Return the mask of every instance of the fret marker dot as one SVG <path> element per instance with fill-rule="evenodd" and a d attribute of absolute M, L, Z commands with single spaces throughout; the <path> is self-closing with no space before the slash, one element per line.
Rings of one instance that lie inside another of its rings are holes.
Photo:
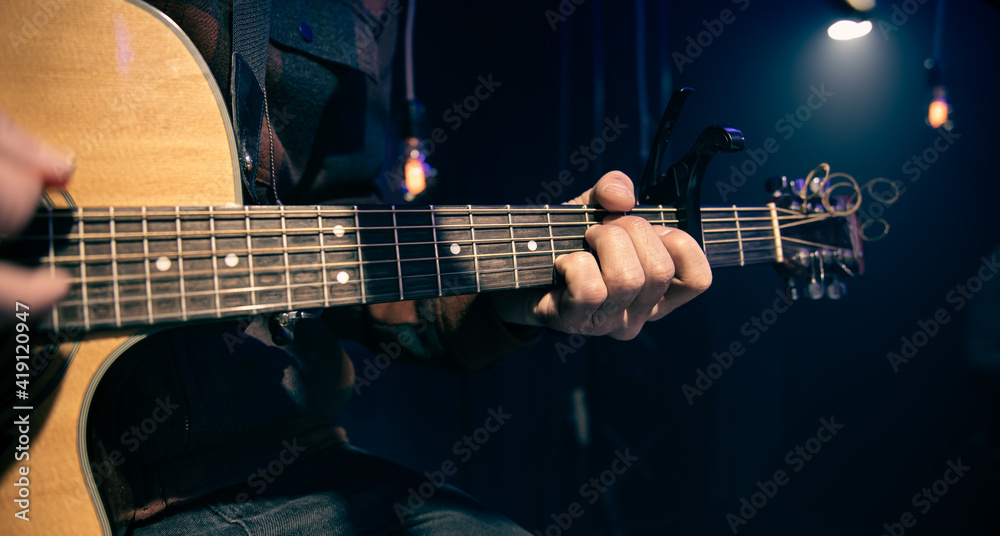
<path fill-rule="evenodd" d="M 450 250 L 451 254 L 455 255 L 459 254 L 461 250 L 461 246 L 457 243 L 453 243 L 452 245 L 451 243 Z"/>
<path fill-rule="evenodd" d="M 237 266 L 239 262 L 239 259 L 237 255 L 230 253 L 224 259 L 225 265 L 231 268 Z"/>
<path fill-rule="evenodd" d="M 537 250 L 537 243 L 533 240 L 532 240 L 527 243 L 527 246 L 530 251 L 534 251 Z"/>
<path fill-rule="evenodd" d="M 169 270 L 171 264 L 171 260 L 164 256 L 162 256 L 157 259 L 155 263 L 155 267 L 161 272 Z"/>
<path fill-rule="evenodd" d="M 349 274 L 346 272 L 341 271 L 337 274 L 336 278 L 338 282 L 342 284 L 346 284 L 349 280 Z"/>
<path fill-rule="evenodd" d="M 342 225 L 337 225 L 333 228 L 333 232 L 336 237 L 343 237 L 345 233 L 345 231 Z"/>

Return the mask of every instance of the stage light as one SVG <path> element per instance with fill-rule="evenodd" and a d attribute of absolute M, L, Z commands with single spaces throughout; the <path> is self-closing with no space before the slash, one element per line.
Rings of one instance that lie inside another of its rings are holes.
<path fill-rule="evenodd" d="M 858 11 L 868 11 L 874 8 L 876 4 L 876 0 L 847 0 L 847 3 L 854 9 Z"/>
<path fill-rule="evenodd" d="M 870 21 L 857 22 L 852 20 L 840 20 L 831 25 L 828 29 L 828 36 L 835 40 L 849 40 L 858 38 L 866 35 L 871 32 L 873 26 Z"/>
<path fill-rule="evenodd" d="M 934 88 L 933 93 L 933 98 L 929 105 L 927 119 L 928 122 L 932 128 L 939 128 L 947 124 L 950 108 L 946 98 L 946 91 L 944 87 L 939 86 Z"/>

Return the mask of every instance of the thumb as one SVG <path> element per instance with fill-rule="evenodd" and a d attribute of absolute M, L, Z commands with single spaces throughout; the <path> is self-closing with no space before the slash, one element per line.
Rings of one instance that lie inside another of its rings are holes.
<path fill-rule="evenodd" d="M 636 204 L 633 184 L 629 177 L 619 171 L 613 171 L 604 175 L 595 186 L 567 204 L 574 204 L 597 205 L 611 212 L 621 213 L 631 211 Z"/>

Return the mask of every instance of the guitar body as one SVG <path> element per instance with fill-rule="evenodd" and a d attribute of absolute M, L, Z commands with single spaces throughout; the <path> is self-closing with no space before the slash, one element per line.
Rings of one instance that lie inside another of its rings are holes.
<path fill-rule="evenodd" d="M 17 122 L 49 142 L 71 150 L 77 157 L 77 170 L 65 194 L 49 193 L 55 205 L 98 206 L 217 206 L 242 202 L 234 139 L 221 94 L 200 54 L 172 21 L 143 3 L 121 0 L 4 0 L 0 5 L 0 34 L 5 42 L 0 49 L 0 108 Z M 27 400 L 15 400 L 12 405 L 34 406 L 31 411 L 15 411 L 16 416 L 29 415 L 30 460 L 15 462 L 13 446 L 4 452 L 0 482 L 0 533 L 56 536 L 110 534 L 112 530 L 90 474 L 85 431 L 89 402 L 105 370 L 146 333 L 121 330 L 81 336 L 77 341 L 65 344 L 51 366 L 67 365 L 56 390 L 40 401 L 41 384 L 33 383 Z M 28 522 L 15 517 L 24 487 L 17 486 L 21 466 L 28 467 Z M 6 323 L 14 320 L 14 304 L 0 304 Z M 32 343 L 42 343 L 48 336 L 32 331 Z"/>

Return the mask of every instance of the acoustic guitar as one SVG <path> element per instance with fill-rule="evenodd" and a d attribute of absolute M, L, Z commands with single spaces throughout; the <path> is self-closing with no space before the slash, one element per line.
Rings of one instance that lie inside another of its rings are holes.
<path fill-rule="evenodd" d="M 187 323 L 231 317 L 553 285 L 555 256 L 584 249 L 583 232 L 601 218 L 598 208 L 583 206 L 244 206 L 236 147 L 223 96 L 190 39 L 162 13 L 134 0 L 3 0 L 0 7 L 0 108 L 29 130 L 76 153 L 78 166 L 69 190 L 52 193 L 23 234 L 0 240 L 0 256 L 6 260 L 69 270 L 72 276 L 72 292 L 49 312 L 27 303 L 0 304 L 4 322 L 13 325 L 4 360 L 1 413 L 7 435 L 0 465 L 0 534 L 108 535 L 123 528 L 95 484 L 87 442 L 88 410 L 98 383 L 112 365 L 151 332 Z M 804 274 L 819 293 L 839 294 L 831 275 L 858 272 L 862 251 L 854 218 L 828 201 L 809 203 L 804 195 L 792 204 L 778 200 L 759 207 L 701 207 L 697 228 L 687 227 L 701 242 L 713 267 L 774 263 L 790 274 Z M 691 224 L 690 206 L 641 205 L 632 212 L 660 225 Z"/>

